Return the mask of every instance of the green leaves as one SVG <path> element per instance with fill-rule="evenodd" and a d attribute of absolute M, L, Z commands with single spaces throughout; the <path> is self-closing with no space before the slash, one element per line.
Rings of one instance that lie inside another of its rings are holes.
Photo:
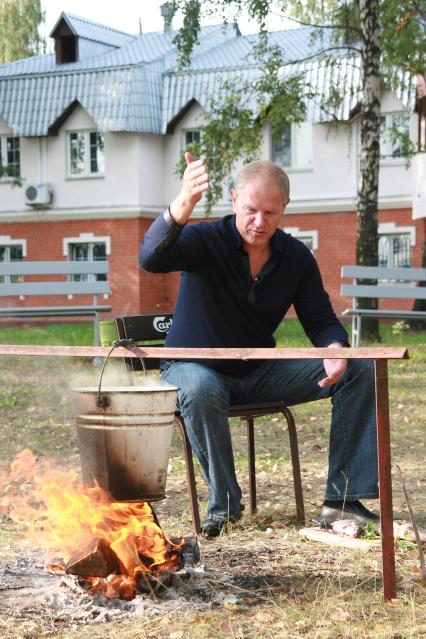
<path fill-rule="evenodd" d="M 236 160 L 248 162 L 259 158 L 264 126 L 270 126 L 272 135 L 280 137 L 290 124 L 303 121 L 305 116 L 305 105 L 304 100 L 307 93 L 302 77 L 294 75 L 283 79 L 283 69 L 285 65 L 281 52 L 277 47 L 269 47 L 266 41 L 261 39 L 260 43 L 253 49 L 252 54 L 255 63 L 249 74 L 239 75 L 233 79 L 222 82 L 219 75 L 218 82 L 220 90 L 207 106 L 206 113 L 207 124 L 203 127 L 200 142 L 194 143 L 183 151 L 189 150 L 197 157 L 201 156 L 207 159 L 210 177 L 210 188 L 206 194 L 206 214 L 210 213 L 214 204 L 221 199 L 224 187 L 228 188 Z M 177 174 L 182 175 L 185 168 L 183 153 L 177 165 Z"/>
<path fill-rule="evenodd" d="M 44 41 L 37 29 L 44 19 L 44 14 L 41 8 L 40 0 L 1 0 L 0 5 L 0 64 L 23 58 L 28 57 L 41 53 L 44 47 Z"/>
<path fill-rule="evenodd" d="M 382 29 L 383 55 L 383 61 L 386 67 L 395 66 L 411 73 L 424 75 L 426 71 L 426 9 L 424 3 L 408 0 L 383 0 L 380 4 L 380 13 Z"/>

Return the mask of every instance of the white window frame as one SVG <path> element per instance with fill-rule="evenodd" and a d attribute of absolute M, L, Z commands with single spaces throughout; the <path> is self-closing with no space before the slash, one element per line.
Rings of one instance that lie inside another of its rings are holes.
<path fill-rule="evenodd" d="M 105 243 L 105 248 L 106 256 L 109 256 L 111 253 L 111 236 L 97 236 L 92 233 L 82 233 L 76 237 L 69 237 L 63 238 L 63 255 L 70 261 L 70 245 L 77 244 L 86 244 Z M 103 298 L 108 299 L 109 295 L 107 294 L 103 294 Z M 89 281 L 94 276 L 89 274 Z M 68 295 L 69 299 L 72 299 L 73 295 Z"/>
<path fill-rule="evenodd" d="M 198 141 L 201 141 L 202 132 L 201 128 L 197 127 L 192 127 L 194 128 L 187 128 L 182 130 L 182 149 L 184 150 L 192 143 L 187 143 L 186 141 L 186 137 L 188 133 L 198 133 L 199 135 L 200 140 Z"/>
<path fill-rule="evenodd" d="M 75 237 L 67 237 L 63 238 L 63 253 L 64 257 L 69 257 L 69 245 L 72 244 L 95 243 L 99 243 L 104 242 L 106 245 L 106 254 L 108 257 L 111 253 L 111 236 L 97 236 L 93 233 L 80 233 L 80 235 Z"/>
<path fill-rule="evenodd" d="M 303 122 L 298 124 L 292 123 L 289 128 L 290 130 L 290 164 L 284 164 L 276 154 L 274 147 L 275 143 L 271 130 L 270 144 L 272 160 L 283 167 L 287 172 L 300 171 L 313 171 L 313 126 L 311 122 Z M 303 143 L 308 144 L 309 148 L 303 147 Z M 306 157 L 302 161 L 300 157 Z"/>
<path fill-rule="evenodd" d="M 3 169 L 7 169 L 8 165 L 7 150 L 8 139 L 13 138 L 18 140 L 19 164 L 19 168 L 18 172 L 16 176 L 10 176 L 6 174 L 0 176 L 0 180 L 8 181 L 14 178 L 19 178 L 21 174 L 21 160 L 20 137 L 8 133 L 0 134 L 0 163 Z"/>
<path fill-rule="evenodd" d="M 410 239 L 410 247 L 414 247 L 416 244 L 416 226 L 397 226 L 393 221 L 388 223 L 382 223 L 378 225 L 378 229 L 379 241 L 381 237 L 400 235 L 409 235 Z M 395 267 L 395 265 L 391 265 L 390 267 Z"/>
<path fill-rule="evenodd" d="M 0 246 L 2 247 L 21 246 L 22 250 L 22 254 L 23 260 L 27 255 L 27 240 L 23 239 L 13 239 L 9 236 L 3 235 L 5 236 L 0 236 Z M 23 276 L 13 276 L 14 278 L 12 281 L 10 275 L 4 275 L 4 283 L 19 282 L 23 282 Z"/>
<path fill-rule="evenodd" d="M 312 239 L 312 247 L 311 252 L 318 250 L 318 230 L 301 230 L 297 227 L 284 227 L 283 231 L 305 243 L 304 240 L 308 239 Z"/>
<path fill-rule="evenodd" d="M 410 119 L 408 111 L 399 111 L 397 112 L 381 113 L 380 116 L 381 120 L 380 129 L 380 164 L 402 164 L 406 162 L 406 156 L 402 155 L 397 156 L 393 156 L 394 146 L 391 137 L 391 132 L 394 128 L 394 118 L 401 117 L 406 120 L 406 133 L 410 135 Z M 382 118 L 385 122 L 383 129 L 382 127 Z"/>
<path fill-rule="evenodd" d="M 105 175 L 105 142 L 104 133 L 96 129 L 84 130 L 80 130 L 70 130 L 66 132 L 66 142 L 67 164 L 67 179 L 80 179 L 104 177 Z M 72 173 L 71 144 L 71 136 L 72 134 L 82 135 L 84 139 L 84 171 L 80 173 Z M 90 141 L 90 136 L 93 132 L 102 136 L 104 146 L 103 151 L 103 169 L 95 172 L 91 172 Z"/>

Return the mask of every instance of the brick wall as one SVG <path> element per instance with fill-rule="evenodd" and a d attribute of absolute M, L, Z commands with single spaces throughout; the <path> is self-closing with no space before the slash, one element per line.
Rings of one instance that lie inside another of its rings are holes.
<path fill-rule="evenodd" d="M 27 260 L 63 260 L 63 237 L 77 237 L 82 233 L 92 233 L 96 236 L 111 237 L 110 276 L 112 291 L 109 301 L 113 307 L 111 315 L 147 313 L 161 311 L 173 311 L 179 280 L 179 274 L 152 274 L 142 271 L 138 265 L 138 253 L 140 242 L 152 220 L 140 219 L 115 219 L 27 223 L 9 223 L 1 225 L 1 235 L 8 235 L 13 239 L 27 239 Z M 356 226 L 356 212 L 335 212 L 287 215 L 284 222 L 285 226 L 297 227 L 301 230 L 318 230 L 318 248 L 315 252 L 327 291 L 338 315 L 351 304 L 350 298 L 340 298 L 340 267 L 344 264 L 355 264 Z M 410 209 L 384 210 L 379 212 L 379 222 L 393 222 L 398 226 L 416 226 L 416 245 L 413 249 L 413 266 L 420 266 L 425 225 L 423 220 L 412 221 Z M 8 302 L 14 305 L 49 305 L 72 304 L 70 299 L 48 297 Z M 79 297 L 74 303 L 90 303 L 91 299 Z M 7 299 L 0 299 L 2 306 L 6 305 Z M 412 302 L 407 301 L 406 306 L 410 309 Z M 402 303 L 397 301 L 397 306 L 401 307 Z M 387 307 L 393 306 L 388 302 Z"/>
<path fill-rule="evenodd" d="M 161 291 L 165 286 L 165 282 L 160 283 L 141 271 L 138 265 L 138 249 L 143 234 L 150 222 L 146 220 L 132 219 L 104 219 L 106 220 L 62 221 L 33 223 L 10 223 L 1 225 L 1 234 L 9 236 L 13 239 L 27 239 L 27 255 L 25 259 L 29 261 L 51 261 L 67 259 L 63 254 L 63 238 L 78 238 L 81 233 L 92 233 L 96 236 L 111 238 L 111 253 L 109 257 L 110 268 L 111 296 L 107 299 L 113 308 L 112 316 L 125 312 L 136 314 L 152 308 L 165 297 Z M 0 298 L 2 306 L 9 304 L 17 306 L 91 304 L 91 296 L 74 296 L 72 300 L 60 296 L 29 297 L 22 301 L 15 298 Z M 102 296 L 98 296 L 98 302 L 102 302 Z M 108 314 L 103 314 L 102 318 L 107 318 Z"/>
<path fill-rule="evenodd" d="M 290 227 L 297 227 L 301 230 L 318 230 L 318 249 L 314 253 L 320 268 L 325 286 L 337 314 L 340 315 L 344 309 L 352 305 L 352 298 L 341 298 L 340 293 L 341 282 L 340 271 L 342 265 L 356 265 L 356 212 L 334 212 L 332 213 L 317 213 L 286 216 L 284 225 Z M 412 220 L 411 209 L 392 209 L 379 211 L 378 223 L 387 223 L 392 222 L 397 226 L 416 226 L 416 244 L 412 249 L 412 266 L 421 267 L 422 250 L 425 239 L 425 225 L 423 220 Z M 412 301 L 388 301 L 380 303 L 382 308 L 411 308 Z"/>

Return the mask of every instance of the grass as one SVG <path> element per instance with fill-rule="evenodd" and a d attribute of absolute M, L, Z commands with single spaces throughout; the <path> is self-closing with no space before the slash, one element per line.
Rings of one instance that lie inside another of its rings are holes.
<path fill-rule="evenodd" d="M 7 344 L 29 344 L 52 345 L 93 345 L 93 323 L 71 323 L 51 323 L 44 325 L 14 328 L 15 327 L 0 327 L 0 343 Z"/>
<path fill-rule="evenodd" d="M 113 636 L 117 639 L 165 638 L 169 639 L 264 638 L 333 638 L 398 639 L 426 637 L 426 585 L 418 581 L 418 559 L 415 550 L 403 544 L 397 544 L 396 555 L 399 589 L 397 602 L 385 605 L 382 600 L 380 550 L 361 553 L 306 541 L 300 535 L 294 521 L 294 509 L 288 441 L 280 421 L 275 418 L 256 420 L 257 485 L 259 516 L 251 522 L 248 515 L 225 536 L 213 541 L 200 541 L 203 563 L 232 578 L 231 586 L 224 586 L 223 579 L 213 583 L 203 604 L 194 603 L 172 613 L 165 610 L 149 617 L 142 614 L 135 618 L 96 625 L 54 624 L 48 615 L 39 614 L 30 619 L 0 610 L 0 636 L 9 639 L 73 638 L 102 639 Z M 79 456 L 69 389 L 76 384 L 93 384 L 100 372 L 91 362 L 66 358 L 2 357 L 0 372 L 0 462 L 10 462 L 19 450 L 28 447 L 68 468 L 78 468 Z M 391 325 L 382 327 L 382 345 L 407 345 L 411 360 L 390 362 L 390 407 L 393 461 L 401 466 L 419 524 L 426 524 L 426 471 L 426 411 L 424 397 L 426 385 L 426 333 L 395 334 Z M 325 401 L 294 407 L 294 413 L 298 431 L 304 493 L 308 519 L 316 513 L 321 502 L 327 466 L 327 446 L 330 412 L 329 402 Z M 169 536 L 191 534 L 191 523 L 180 439 L 175 435 L 172 446 L 166 500 L 154 506 L 163 527 Z M 91 344 L 93 339 L 93 326 L 72 324 L 30 329 L 0 329 L 0 343 L 73 344 Z M 245 427 L 236 421 L 232 427 L 237 473 L 245 495 L 248 487 Z M 0 561 L 14 560 L 20 553 L 16 537 L 19 528 L 6 518 L 0 524 Z M 284 346 L 309 346 L 297 322 L 285 321 L 277 333 L 278 343 Z M 407 518 L 407 510 L 400 481 L 395 473 L 393 483 L 395 511 Z M 107 382 L 126 383 L 121 365 L 115 361 L 106 367 Z M 200 478 L 199 492 L 202 508 L 208 493 Z M 228 594 L 234 594 L 233 603 L 226 603 Z"/>

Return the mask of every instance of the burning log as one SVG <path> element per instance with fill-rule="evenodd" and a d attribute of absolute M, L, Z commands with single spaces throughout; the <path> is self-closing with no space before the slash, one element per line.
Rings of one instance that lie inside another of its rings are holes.
<path fill-rule="evenodd" d="M 106 577 L 111 574 L 119 572 L 119 563 L 115 554 L 107 542 L 101 538 L 95 538 L 81 550 L 77 551 L 71 556 L 64 569 L 67 574 L 82 576 L 101 577 Z"/>
<path fill-rule="evenodd" d="M 47 564 L 52 572 L 62 572 L 79 577 L 79 584 L 91 594 L 130 600 L 139 592 L 153 593 L 184 565 L 193 565 L 199 561 L 198 543 L 194 538 L 169 539 L 165 534 L 152 507 L 149 502 L 118 502 L 99 486 L 88 486 L 80 483 L 74 471 L 66 473 L 45 461 L 38 464 L 30 451 L 23 451 L 11 465 L 10 472 L 0 477 L 0 500 L 9 516 L 26 528 L 27 535 L 41 541 L 45 549 L 54 553 L 54 560 Z M 8 501 L 3 495 L 8 485 L 20 485 L 19 499 L 14 497 L 14 491 L 7 492 Z"/>
<path fill-rule="evenodd" d="M 197 539 L 196 537 L 186 537 L 179 539 L 177 538 L 171 539 L 172 544 L 179 546 L 180 550 L 181 558 L 181 563 L 180 568 L 188 567 L 192 567 L 197 564 L 200 560 L 200 551 Z M 168 549 L 172 552 L 176 552 L 174 549 Z"/>
<path fill-rule="evenodd" d="M 63 569 L 68 574 L 84 577 L 107 577 L 111 575 L 130 574 L 137 566 L 141 582 L 145 579 L 143 572 L 149 572 L 149 568 L 152 564 L 152 560 L 140 554 L 132 557 L 134 567 L 125 566 L 123 571 L 120 567 L 120 562 L 110 545 L 103 538 L 95 538 L 82 549 L 73 553 Z M 165 563 L 173 566 L 175 571 L 187 567 L 192 567 L 200 561 L 200 554 L 198 540 L 194 537 L 173 538 L 167 548 L 167 558 Z"/>

